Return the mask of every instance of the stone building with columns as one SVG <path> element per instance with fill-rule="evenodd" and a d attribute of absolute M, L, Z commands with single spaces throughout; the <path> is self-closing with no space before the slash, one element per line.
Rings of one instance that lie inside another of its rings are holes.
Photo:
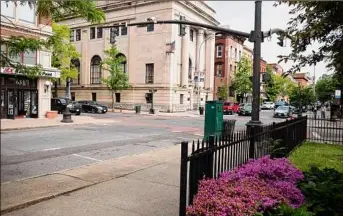
<path fill-rule="evenodd" d="M 133 109 L 135 105 L 141 105 L 143 110 L 148 110 L 151 106 L 152 96 L 154 107 L 164 112 L 177 112 L 195 109 L 199 104 L 204 104 L 206 100 L 211 100 L 213 95 L 215 33 L 198 27 L 186 26 L 186 35 L 182 37 L 179 33 L 179 25 L 161 25 L 157 24 L 144 27 L 118 27 L 119 34 L 116 38 L 116 45 L 126 60 L 122 66 L 128 74 L 132 88 L 116 93 L 116 105 L 129 109 Z M 66 24 L 72 29 L 71 42 L 75 45 L 77 50 L 81 53 L 81 57 L 73 62 L 79 70 L 79 78 L 72 81 L 71 94 L 73 100 L 96 100 L 103 103 L 111 104 L 111 93 L 101 82 L 100 78 L 108 76 L 108 72 L 101 68 L 100 63 L 104 57 L 104 50 L 109 49 L 111 45 L 109 41 L 110 35 L 110 29 L 102 29 L 79 18 L 69 18 L 59 23 Z M 186 20 L 213 25 L 220 24 L 214 19 L 215 11 L 203 1 L 97 1 L 98 7 L 106 13 L 106 25 L 147 21 L 148 18 L 154 17 L 158 20 L 179 20 L 181 16 L 185 16 Z M 58 96 L 65 96 L 65 88 L 61 85 L 58 89 Z M 153 89 L 157 90 L 153 95 L 149 92 Z"/>

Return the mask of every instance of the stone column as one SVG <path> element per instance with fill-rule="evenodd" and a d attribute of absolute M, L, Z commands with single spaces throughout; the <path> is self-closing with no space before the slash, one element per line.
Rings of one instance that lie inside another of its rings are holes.
<path fill-rule="evenodd" d="M 214 69 L 215 47 L 215 35 L 214 33 L 210 33 L 209 35 L 208 33 L 208 38 L 206 42 L 206 65 L 205 69 L 206 73 L 205 74 L 205 88 L 209 88 L 213 90 L 214 84 Z"/>
<path fill-rule="evenodd" d="M 204 39 L 204 31 L 203 29 L 199 29 L 198 31 L 197 38 L 197 71 L 199 71 L 203 72 L 205 69 L 205 48 L 206 50 Z"/>
<path fill-rule="evenodd" d="M 182 59 L 181 76 L 181 85 L 187 87 L 188 87 L 188 79 L 189 61 L 189 26 L 186 26 L 186 35 L 182 37 L 182 54 L 181 52 Z"/>
<path fill-rule="evenodd" d="M 82 34 L 81 37 L 82 41 L 81 48 L 81 60 L 80 77 L 81 85 L 85 85 L 90 84 L 90 63 L 91 59 L 88 58 L 88 31 L 86 30 L 82 30 Z"/>

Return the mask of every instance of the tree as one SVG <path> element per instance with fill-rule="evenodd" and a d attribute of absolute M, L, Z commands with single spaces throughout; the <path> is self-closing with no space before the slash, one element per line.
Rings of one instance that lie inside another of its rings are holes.
<path fill-rule="evenodd" d="M 243 55 L 241 59 L 238 63 L 238 67 L 236 72 L 235 70 L 235 75 L 232 82 L 231 87 L 231 88 L 235 90 L 237 94 L 242 95 L 243 95 L 252 91 L 252 82 L 250 79 L 250 78 L 252 75 L 252 61 L 244 55 Z"/>
<path fill-rule="evenodd" d="M 338 84 L 338 80 L 334 79 L 335 78 L 331 75 L 329 76 L 327 76 L 323 77 L 316 82 L 315 89 L 316 95 L 319 101 L 320 101 L 323 103 L 331 100 L 332 99 L 331 97 L 334 93 Z"/>
<path fill-rule="evenodd" d="M 31 8 L 34 4 L 36 7 L 36 14 L 40 17 L 51 17 L 53 21 L 61 21 L 64 17 L 72 15 L 76 17 L 81 17 L 92 23 L 99 23 L 105 20 L 105 14 L 100 10 L 96 8 L 95 1 L 87 0 L 59 1 L 60 0 L 21 0 L 14 3 L 19 5 L 19 1 L 23 5 L 28 4 Z M 42 75 L 42 67 L 39 65 L 33 67 L 23 65 L 12 60 L 13 58 L 21 53 L 29 51 L 41 50 L 45 48 L 51 48 L 52 44 L 47 42 L 47 41 L 29 38 L 25 38 L 21 36 L 13 36 L 8 39 L 0 38 L 0 44 L 7 46 L 8 53 L 1 49 L 1 67 L 11 67 L 15 69 L 15 71 L 19 72 L 30 77 L 36 77 Z M 1 14 L 2 20 L 10 20 L 5 16 Z M 15 26 L 17 24 L 11 23 Z"/>
<path fill-rule="evenodd" d="M 280 81 L 279 77 L 272 73 L 272 71 L 269 65 L 267 65 L 266 69 L 266 73 L 269 78 L 268 82 L 267 80 L 266 91 L 266 96 L 268 101 L 276 101 L 278 95 L 281 93 L 282 89 L 282 84 Z"/>
<path fill-rule="evenodd" d="M 291 39 L 291 53 L 286 56 L 280 56 L 281 60 L 286 62 L 289 60 L 295 61 L 295 65 L 291 68 L 290 72 L 300 71 L 301 67 L 308 65 L 313 65 L 324 60 L 328 62 L 327 68 L 334 69 L 336 78 L 339 82 L 340 89 L 343 89 L 343 32 L 342 28 L 343 24 L 343 18 L 342 14 L 343 8 L 343 2 L 335 1 L 280 1 L 275 5 L 286 4 L 293 8 L 288 12 L 294 16 L 289 22 L 286 35 Z M 310 54 L 306 53 L 309 46 L 311 46 L 316 41 L 321 44 L 317 51 L 312 50 Z"/>
<path fill-rule="evenodd" d="M 74 65 L 70 63 L 73 59 L 77 59 L 80 55 L 76 50 L 74 45 L 69 42 L 70 36 L 70 28 L 66 25 L 57 24 L 53 22 L 52 24 L 52 28 L 54 35 L 48 38 L 47 43 L 51 46 L 53 51 L 52 56 L 52 66 L 60 69 L 61 73 L 61 81 L 67 81 L 66 93 L 70 99 L 70 79 L 74 79 L 78 77 L 78 72 Z"/>
<path fill-rule="evenodd" d="M 294 87 L 291 91 L 289 96 L 290 100 L 290 101 L 294 106 L 298 107 L 302 106 L 311 105 L 315 102 L 315 97 L 314 92 L 312 87 L 304 87 L 299 84 L 298 86 Z"/>
<path fill-rule="evenodd" d="M 109 49 L 104 51 L 104 52 L 107 57 L 102 61 L 102 65 L 103 69 L 109 71 L 109 76 L 106 78 L 102 78 L 102 81 L 107 87 L 112 94 L 112 109 L 114 113 L 114 104 L 115 92 L 127 89 L 131 87 L 129 83 L 128 75 L 124 71 L 122 66 L 124 61 L 125 61 L 124 57 L 117 55 L 121 53 L 119 51 L 114 45 Z"/>
<path fill-rule="evenodd" d="M 228 90 L 227 86 L 224 85 L 220 87 L 219 86 L 217 94 L 218 98 L 220 98 L 220 100 L 226 100 L 228 96 Z"/>

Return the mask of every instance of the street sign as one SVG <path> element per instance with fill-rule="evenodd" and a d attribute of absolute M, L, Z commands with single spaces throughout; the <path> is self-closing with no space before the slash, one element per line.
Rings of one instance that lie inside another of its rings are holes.
<path fill-rule="evenodd" d="M 340 99 L 341 97 L 341 90 L 335 90 L 335 97 L 336 99 Z"/>

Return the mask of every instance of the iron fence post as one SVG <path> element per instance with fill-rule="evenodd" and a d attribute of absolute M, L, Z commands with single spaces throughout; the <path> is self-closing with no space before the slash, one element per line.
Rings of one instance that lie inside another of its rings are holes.
<path fill-rule="evenodd" d="M 248 127 L 249 131 L 248 132 L 250 136 L 250 140 L 249 153 L 249 158 L 254 159 L 255 157 L 255 144 L 256 136 L 255 138 L 256 132 L 256 128 L 255 126 L 252 126 Z"/>
<path fill-rule="evenodd" d="M 186 215 L 187 197 L 187 171 L 188 173 L 187 167 L 188 159 L 187 161 L 188 155 L 188 142 L 185 141 L 181 143 L 181 156 L 180 175 L 180 187 L 179 212 L 179 216 L 184 216 Z"/>
<path fill-rule="evenodd" d="M 214 174 L 213 173 L 213 160 L 214 148 L 215 138 L 212 134 L 209 138 L 209 145 L 210 153 L 208 157 L 208 164 L 207 171 L 208 171 L 207 175 L 209 178 L 213 178 Z"/>

